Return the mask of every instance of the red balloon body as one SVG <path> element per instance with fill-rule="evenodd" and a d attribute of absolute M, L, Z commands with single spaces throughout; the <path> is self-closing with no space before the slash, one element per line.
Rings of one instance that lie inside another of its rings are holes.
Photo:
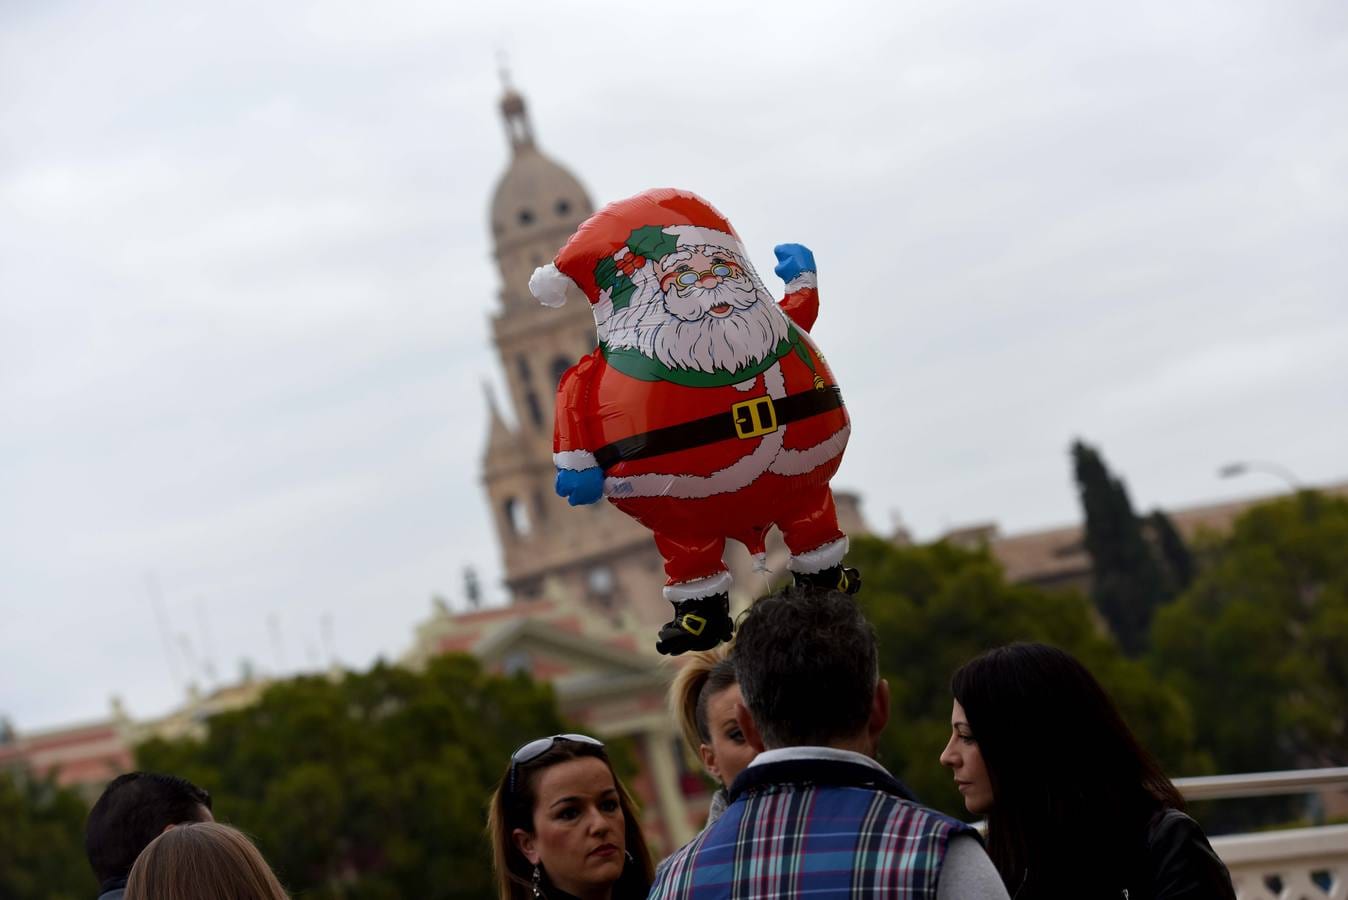
<path fill-rule="evenodd" d="M 724 587 L 723 541 L 734 538 L 759 555 L 768 528 L 779 526 L 791 552 L 790 568 L 806 573 L 839 564 L 847 542 L 839 530 L 828 482 L 839 466 L 851 427 L 833 372 L 808 335 L 820 308 L 812 255 L 798 244 L 778 247 L 779 271 L 788 281 L 781 303 L 768 294 L 729 223 L 699 197 L 676 190 L 652 191 L 611 205 L 587 220 L 558 255 L 553 271 L 583 288 L 595 314 L 600 347 L 563 375 L 558 391 L 553 454 L 559 470 L 583 473 L 603 469 L 603 496 L 654 532 L 671 585 Z M 530 285 L 542 299 L 547 288 L 542 273 Z"/>

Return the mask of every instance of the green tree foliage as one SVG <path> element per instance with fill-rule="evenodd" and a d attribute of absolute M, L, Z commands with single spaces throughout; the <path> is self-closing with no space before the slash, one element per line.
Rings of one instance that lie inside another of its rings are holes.
<path fill-rule="evenodd" d="M 1209 748 L 1222 771 L 1234 773 L 1309 766 L 1348 764 L 1348 501 L 1306 492 L 1253 508 L 1238 518 L 1229 538 L 1213 547 L 1208 564 L 1187 593 L 1159 614 L 1152 634 L 1157 670 L 1183 690 L 1194 706 L 1201 744 Z"/>
<path fill-rule="evenodd" d="M 205 742 L 152 740 L 137 749 L 139 767 L 183 775 L 212 792 L 217 816 L 252 835 L 289 890 L 314 898 L 484 897 L 491 894 L 489 852 L 484 835 L 486 801 L 514 749 L 526 740 L 567 730 L 558 714 L 551 689 L 520 676 L 507 678 L 486 674 L 475 660 L 464 656 L 437 657 L 422 674 L 380 663 L 367 673 L 350 674 L 339 680 L 308 676 L 272 686 L 257 705 L 213 718 Z"/>
<path fill-rule="evenodd" d="M 96 895 L 98 888 L 84 853 L 83 837 L 88 805 L 83 797 L 75 791 L 58 787 L 53 781 L 32 779 L 21 773 L 0 771 L 0 896 L 9 900 L 86 900 Z"/>
<path fill-rule="evenodd" d="M 1079 440 L 1071 445 L 1075 475 L 1085 519 L 1085 544 L 1092 560 L 1092 599 L 1126 654 L 1135 657 L 1145 650 L 1154 610 L 1169 598 L 1163 572 L 1135 514 L 1124 483 L 1110 473 L 1098 451 Z M 1177 538 L 1172 526 L 1170 533 Z"/>
<path fill-rule="evenodd" d="M 953 815 L 966 815 L 949 773 L 939 765 L 938 757 L 949 736 L 952 698 L 948 685 L 955 668 L 986 650 L 1017 640 L 1041 641 L 1059 646 L 1081 659 L 1112 694 L 1133 730 L 1173 774 L 1196 774 L 1210 770 L 1208 760 L 1194 750 L 1192 718 L 1187 702 L 1174 690 L 1160 683 L 1141 662 L 1126 658 L 1094 622 L 1088 601 L 1080 595 L 1009 584 L 991 555 L 946 544 L 899 548 L 875 539 L 860 538 L 854 541 L 848 559 L 864 573 L 865 587 L 858 596 L 878 633 L 882 672 L 892 686 L 891 723 L 882 740 L 882 759 L 928 803 Z M 1063 739 L 1065 752 L 1070 745 L 1070 711 L 1064 711 Z"/>

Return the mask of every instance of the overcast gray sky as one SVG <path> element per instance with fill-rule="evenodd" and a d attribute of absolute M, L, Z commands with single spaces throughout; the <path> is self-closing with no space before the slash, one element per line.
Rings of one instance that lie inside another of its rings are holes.
<path fill-rule="evenodd" d="M 24 729 L 101 716 L 115 692 L 141 717 L 176 703 L 187 661 L 177 640 L 171 663 L 155 622 L 146 576 L 157 578 L 170 628 L 228 679 L 247 656 L 263 670 L 298 669 L 323 658 L 321 620 L 330 615 L 336 654 L 350 666 L 404 651 L 433 591 L 459 599 L 462 567 L 476 565 L 497 602 L 500 565 L 478 479 L 485 424 L 481 380 L 500 380 L 486 334 L 498 280 L 490 256 L 487 202 L 509 156 L 498 113 L 497 49 L 507 52 L 543 149 L 578 174 L 599 204 L 656 185 L 695 189 L 730 217 L 763 271 L 779 241 L 808 243 L 819 260 L 823 309 L 815 333 L 844 387 L 856 428 L 836 485 L 863 490 L 871 523 L 887 530 L 894 510 L 921 538 L 978 519 L 1015 531 L 1077 518 L 1066 450 L 1076 434 L 1098 443 L 1144 509 L 1271 491 L 1272 479 L 1218 482 L 1215 467 L 1237 457 L 1276 460 L 1310 483 L 1348 478 L 1348 6 L 1338 1 L 779 3 L 120 2 L 10 2 L 0 5 L 0 709 Z"/>

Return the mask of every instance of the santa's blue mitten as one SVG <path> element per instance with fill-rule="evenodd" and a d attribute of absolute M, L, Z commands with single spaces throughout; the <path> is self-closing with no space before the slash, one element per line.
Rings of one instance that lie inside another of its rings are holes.
<path fill-rule="evenodd" d="M 774 271 L 783 281 L 788 283 L 803 273 L 817 271 L 814 257 L 810 249 L 800 244 L 780 244 L 773 249 L 778 261 Z"/>
<path fill-rule="evenodd" d="M 570 505 L 575 506 L 596 503 L 603 495 L 604 472 L 598 465 L 583 470 L 559 469 L 556 477 L 555 490 L 559 496 L 567 499 Z"/>

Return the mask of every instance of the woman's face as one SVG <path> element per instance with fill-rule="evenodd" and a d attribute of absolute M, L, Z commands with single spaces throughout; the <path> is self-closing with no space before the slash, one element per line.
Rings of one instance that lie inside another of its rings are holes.
<path fill-rule="evenodd" d="M 536 775 L 536 800 L 533 812 L 533 832 L 516 828 L 512 836 L 521 852 L 531 864 L 540 865 L 557 888 L 582 898 L 606 897 L 622 874 L 625 863 L 625 821 L 614 779 L 606 763 L 596 757 L 576 757 L 551 766 Z"/>
<path fill-rule="evenodd" d="M 711 738 L 710 744 L 702 744 L 699 749 L 705 767 L 712 776 L 728 788 L 740 772 L 753 760 L 757 753 L 746 741 L 736 721 L 736 706 L 742 702 L 742 696 L 738 685 L 732 685 L 709 698 L 707 705 L 708 724 Z"/>
<path fill-rule="evenodd" d="M 968 811 L 976 815 L 985 815 L 993 808 L 994 800 L 990 779 L 978 745 L 961 704 L 956 700 L 953 704 L 951 720 L 951 736 L 939 759 L 942 764 L 952 769 L 955 781 Z"/>

